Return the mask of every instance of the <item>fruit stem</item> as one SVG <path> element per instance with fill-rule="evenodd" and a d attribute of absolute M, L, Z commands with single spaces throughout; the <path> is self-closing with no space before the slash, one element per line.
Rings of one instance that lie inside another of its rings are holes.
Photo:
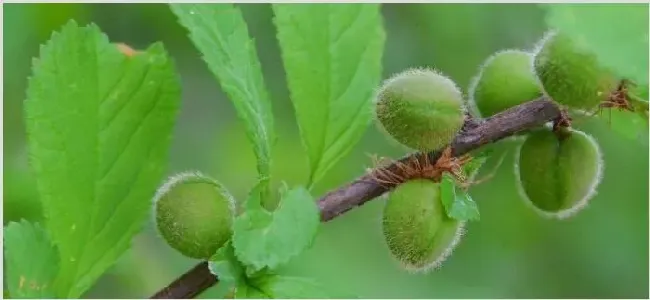
<path fill-rule="evenodd" d="M 553 121 L 553 131 L 558 132 L 561 134 L 565 131 L 561 129 L 571 127 L 571 122 L 572 120 L 568 113 L 567 109 L 565 108 L 564 108 L 560 110 L 560 116 L 559 116 L 554 120 Z"/>
<path fill-rule="evenodd" d="M 554 129 L 554 132 L 559 140 L 563 140 L 571 136 L 571 130 L 567 127 L 561 126 L 563 127 L 559 127 L 556 129 Z"/>

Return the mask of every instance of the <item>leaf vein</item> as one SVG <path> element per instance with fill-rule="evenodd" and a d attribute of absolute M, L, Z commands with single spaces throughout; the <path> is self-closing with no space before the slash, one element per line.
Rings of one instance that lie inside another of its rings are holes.
<path fill-rule="evenodd" d="M 112 115 L 107 118 L 106 122 L 102 124 L 102 128 L 100 130 L 100 134 L 109 129 L 114 120 L 131 101 L 130 101 L 135 93 L 140 90 L 146 79 L 150 72 L 151 68 L 148 68 L 146 72 L 143 73 L 138 84 L 135 88 L 131 89 L 129 93 L 126 97 L 122 104 L 118 107 Z M 103 102 L 100 108 L 100 112 L 106 104 L 104 103 L 111 103 L 109 102 Z"/>
<path fill-rule="evenodd" d="M 121 197 L 122 200 L 112 207 L 108 221 L 103 222 L 99 230 L 93 230 L 89 233 L 96 232 L 84 248 L 84 253 L 87 245 L 93 245 L 96 239 L 100 237 L 105 232 L 108 227 L 109 221 L 113 218 L 113 214 L 121 208 L 125 203 L 130 202 L 125 200 L 132 193 L 133 189 L 136 185 L 137 180 L 145 169 L 144 165 L 148 160 L 140 160 L 140 167 L 137 172 L 135 178 L 124 192 L 124 197 Z M 157 106 L 161 103 L 159 95 L 163 85 L 159 85 L 156 91 L 156 94 L 154 98 L 153 104 L 139 123 L 134 131 L 129 134 L 129 140 L 112 165 L 110 169 L 112 170 L 116 162 L 122 155 L 131 143 L 133 137 L 137 131 L 141 130 L 147 119 L 152 116 L 151 112 L 153 112 Z M 75 278 L 83 278 L 89 273 L 96 261 L 90 265 L 90 269 L 86 270 L 83 276 L 77 277 L 78 269 L 75 273 Z M 152 149 L 157 145 L 153 143 L 149 145 L 147 158 L 151 156 Z M 109 252 L 112 248 L 104 249 L 104 255 Z M 98 184 L 105 179 L 106 174 L 96 183 Z M 78 265 L 81 265 L 81 259 Z M 114 247 L 118 245 L 114 243 Z M 101 259 L 96 260 L 101 262 Z M 109 209 L 105 207 L 102 209 Z M 95 217 L 96 213 L 92 216 Z M 128 236 L 127 234 L 122 236 Z"/>

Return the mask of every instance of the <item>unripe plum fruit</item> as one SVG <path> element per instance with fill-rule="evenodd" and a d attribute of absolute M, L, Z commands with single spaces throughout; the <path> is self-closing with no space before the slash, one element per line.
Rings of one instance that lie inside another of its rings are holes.
<path fill-rule="evenodd" d="M 387 133 L 400 143 L 413 149 L 424 151 L 430 151 L 437 150 L 450 143 L 462 127 L 465 119 L 465 111 L 462 94 L 456 84 L 450 79 L 432 70 L 424 69 L 411 69 L 398 74 L 385 82 L 377 94 L 375 111 L 378 122 Z"/>
<path fill-rule="evenodd" d="M 401 184 L 390 192 L 383 213 L 383 233 L 391 254 L 407 270 L 418 272 L 425 272 L 440 265 L 452 251 L 461 238 L 464 222 L 447 217 L 441 198 L 440 184 L 427 179 L 414 179 Z"/>
<path fill-rule="evenodd" d="M 235 204 L 234 199 L 224 187 L 216 181 L 198 173 L 181 173 L 169 179 L 159 190 L 155 198 L 155 220 L 158 231 L 165 241 L 173 248 L 188 257 L 200 259 L 208 259 L 224 244 L 229 240 L 232 234 L 232 227 L 235 211 Z"/>
<path fill-rule="evenodd" d="M 607 100 L 612 92 L 616 89 L 619 81 L 612 72 L 600 64 L 595 54 L 578 46 L 578 44 L 569 37 L 557 32 L 551 32 L 542 40 L 534 60 L 534 70 L 546 94 L 556 102 L 573 109 L 590 111 L 595 109 L 602 102 Z"/>
<path fill-rule="evenodd" d="M 597 143 L 593 138 L 581 131 L 571 129 L 568 136 L 560 138 L 547 127 L 530 133 L 519 149 L 515 167 L 519 191 L 525 200 L 538 212 L 545 216 L 559 218 L 565 218 L 573 215 L 585 207 L 588 201 L 594 196 L 601 179 L 603 164 L 599 147 Z"/>
<path fill-rule="evenodd" d="M 488 117 L 503 111 L 507 109 L 537 98 L 543 94 L 536 76 L 531 67 L 533 58 L 533 54 L 520 50 L 504 50 L 496 53 L 485 61 L 479 73 L 473 80 L 468 92 L 470 96 L 470 104 L 473 106 L 476 113 L 483 117 Z"/>

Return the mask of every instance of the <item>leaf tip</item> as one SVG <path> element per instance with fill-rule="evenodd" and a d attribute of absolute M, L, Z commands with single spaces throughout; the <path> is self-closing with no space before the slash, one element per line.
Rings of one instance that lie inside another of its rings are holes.
<path fill-rule="evenodd" d="M 141 52 L 139 51 L 134 49 L 128 45 L 124 43 L 117 43 L 115 44 L 117 48 L 121 53 L 130 58 Z"/>

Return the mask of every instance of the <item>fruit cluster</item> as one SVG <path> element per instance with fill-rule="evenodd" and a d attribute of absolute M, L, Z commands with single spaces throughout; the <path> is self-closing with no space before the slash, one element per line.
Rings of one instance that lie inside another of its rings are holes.
<path fill-rule="evenodd" d="M 467 101 L 454 81 L 436 71 L 428 69 L 409 69 L 388 79 L 378 91 L 375 104 L 376 120 L 382 130 L 399 143 L 415 150 L 426 152 L 439 151 L 452 143 L 470 113 L 477 117 L 489 117 L 526 102 L 543 96 L 554 101 L 565 112 L 591 112 L 609 101 L 622 79 L 600 65 L 593 54 L 583 49 L 562 33 L 550 32 L 543 37 L 534 51 L 512 50 L 500 51 L 486 60 L 470 84 Z M 601 178 L 603 163 L 598 145 L 592 137 L 571 127 L 568 117 L 558 126 L 546 126 L 525 135 L 523 142 L 517 150 L 515 166 L 518 187 L 523 199 L 544 216 L 563 218 L 573 215 L 582 208 L 594 194 Z M 425 271 L 439 265 L 455 247 L 461 235 L 464 222 L 450 216 L 443 208 L 444 196 L 441 192 L 440 178 L 410 178 L 404 182 L 397 182 L 397 187 L 389 193 L 383 214 L 383 233 L 390 252 L 408 270 Z"/>
<path fill-rule="evenodd" d="M 606 69 L 600 66 L 594 56 L 560 33 L 549 33 L 541 41 L 535 51 L 509 50 L 499 52 L 487 59 L 470 85 L 467 100 L 453 80 L 436 71 L 422 68 L 406 70 L 385 81 L 377 93 L 375 104 L 376 121 L 385 133 L 401 144 L 422 152 L 436 151 L 451 154 L 450 145 L 470 115 L 488 117 L 541 96 L 551 99 L 567 111 L 590 111 L 609 101 L 620 81 Z M 406 166 L 401 169 L 418 173 L 394 177 L 403 179 L 389 194 L 383 213 L 382 228 L 389 251 L 407 270 L 426 271 L 438 266 L 451 252 L 460 239 L 467 218 L 460 218 L 458 214 L 450 213 L 449 205 L 459 197 L 440 182 L 444 172 L 454 175 L 460 186 L 467 187 L 466 178 L 471 176 L 459 176 L 459 170 L 467 160 L 442 157 L 429 165 Z M 586 205 L 600 182 L 603 164 L 599 147 L 593 138 L 563 122 L 563 126 L 547 126 L 528 133 L 518 150 L 515 165 L 519 189 L 523 198 L 541 215 L 563 218 L 574 214 Z M 206 259 L 230 239 L 235 212 L 233 197 L 216 181 L 198 173 L 183 173 L 173 177 L 161 187 L 155 198 L 155 219 L 158 230 L 169 245 L 188 257 Z"/>

